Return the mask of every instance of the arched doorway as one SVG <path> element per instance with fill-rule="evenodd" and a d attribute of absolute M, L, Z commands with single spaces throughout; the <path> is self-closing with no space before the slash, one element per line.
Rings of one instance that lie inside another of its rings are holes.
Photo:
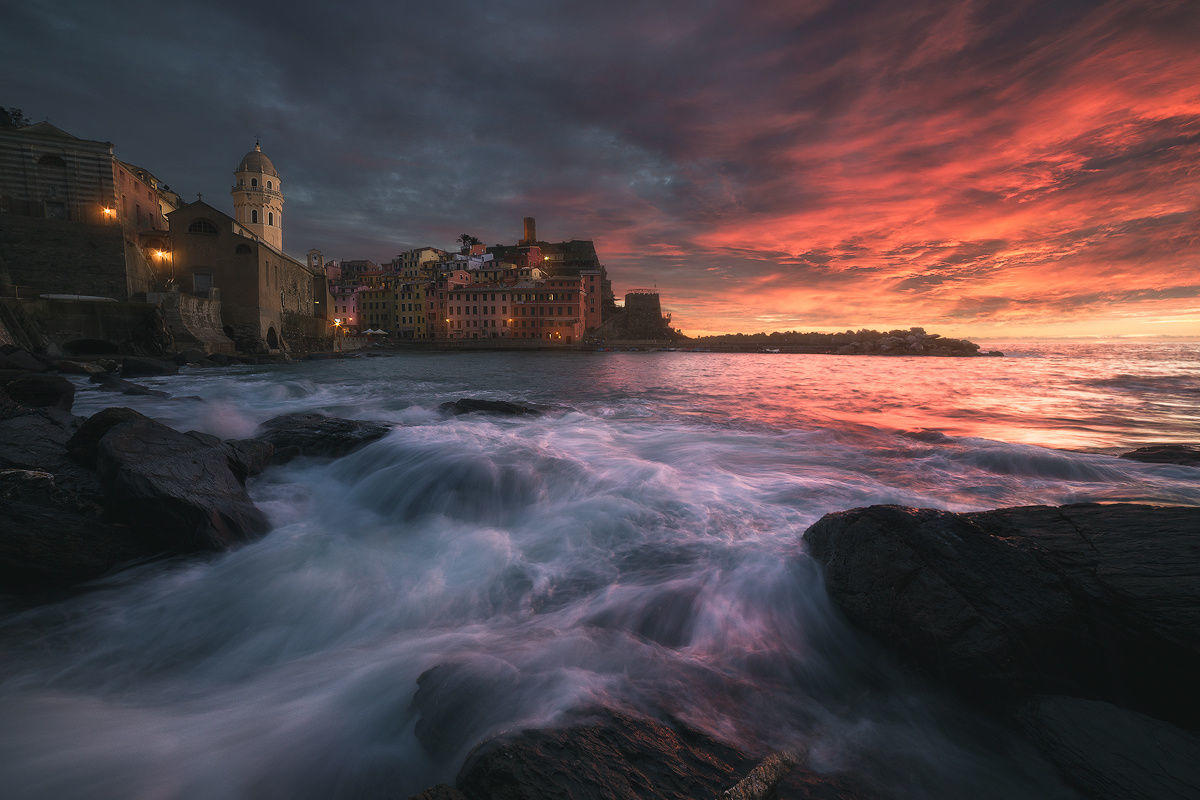
<path fill-rule="evenodd" d="M 273 326 L 268 328 L 267 337 L 267 344 L 269 349 L 274 350 L 279 349 L 279 341 L 277 333 Z"/>

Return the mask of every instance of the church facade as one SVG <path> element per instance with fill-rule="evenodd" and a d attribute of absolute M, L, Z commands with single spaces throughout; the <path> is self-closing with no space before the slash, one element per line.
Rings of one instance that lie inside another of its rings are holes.
<path fill-rule="evenodd" d="M 168 213 L 171 244 L 169 270 L 179 289 L 202 296 L 220 297 L 224 332 L 245 352 L 285 352 L 312 348 L 329 335 L 327 317 L 329 297 L 323 266 L 319 261 L 300 262 L 283 252 L 281 177 L 258 143 L 244 156 L 235 171 L 235 181 L 231 191 L 236 215 L 231 217 L 200 199 Z"/>

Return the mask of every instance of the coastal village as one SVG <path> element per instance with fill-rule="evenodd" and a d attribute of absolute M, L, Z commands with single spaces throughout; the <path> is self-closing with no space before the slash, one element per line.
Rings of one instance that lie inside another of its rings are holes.
<path fill-rule="evenodd" d="M 594 347 L 607 341 L 662 344 L 676 336 L 654 290 L 631 290 L 618 305 L 607 271 L 591 240 L 547 241 L 538 237 L 535 219 L 524 217 L 521 237 L 513 244 L 485 245 L 469 234 L 460 235 L 457 251 L 430 246 L 411 248 L 383 264 L 363 259 L 328 258 L 316 248 L 297 259 L 285 251 L 285 177 L 257 141 L 233 166 L 230 198 L 187 198 L 151 171 L 115 156 L 113 143 L 79 138 L 46 122 L 31 123 L 6 111 L 0 124 L 0 345 L 61 349 L 65 356 L 125 351 L 155 356 L 171 352 L 282 357 L 390 345 L 524 349 Z"/>

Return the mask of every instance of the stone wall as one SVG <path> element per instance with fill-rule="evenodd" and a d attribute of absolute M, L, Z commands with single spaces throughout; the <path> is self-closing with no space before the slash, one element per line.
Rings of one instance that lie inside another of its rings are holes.
<path fill-rule="evenodd" d="M 171 351 L 174 347 L 173 339 L 158 304 L 142 302 L 119 302 L 108 300 L 71 300 L 38 298 L 33 300 L 6 301 L 19 304 L 21 312 L 34 324 L 49 342 L 70 353 L 72 344 L 81 340 L 93 340 L 109 342 L 120 352 L 158 355 Z"/>
<path fill-rule="evenodd" d="M 131 288 L 130 271 L 127 267 L 127 248 L 140 255 L 136 247 L 127 243 L 122 227 L 117 224 L 90 224 L 61 220 L 5 215 L 0 215 L 0 281 L 16 286 L 22 296 L 34 296 L 45 293 L 97 296 L 126 301 L 135 291 L 146 291 L 151 271 L 142 258 L 133 271 L 135 287 Z"/>
<path fill-rule="evenodd" d="M 236 344 L 222 331 L 221 304 L 218 291 L 214 289 L 212 298 L 201 297 L 181 292 L 148 293 L 147 302 L 159 305 L 174 340 L 174 346 L 176 350 L 197 349 L 209 353 L 219 353 L 234 354 Z"/>
<path fill-rule="evenodd" d="M 284 312 L 282 316 L 283 340 L 286 349 L 293 354 L 333 350 L 333 340 L 332 329 L 326 320 L 296 313 Z"/>

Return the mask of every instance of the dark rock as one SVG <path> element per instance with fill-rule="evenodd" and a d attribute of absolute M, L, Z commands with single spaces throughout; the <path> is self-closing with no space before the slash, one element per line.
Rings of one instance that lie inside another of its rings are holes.
<path fill-rule="evenodd" d="M 1165 722 L 1100 701 L 1054 696 L 1039 696 L 1024 704 L 1016 715 L 1020 725 L 1027 735 L 1058 768 L 1064 778 L 1089 797 L 1117 800 L 1182 800 L 1200 797 L 1200 738 Z"/>
<path fill-rule="evenodd" d="M 126 407 L 110 407 L 97 412 L 83 422 L 70 438 L 64 441 L 65 448 L 70 457 L 78 463 L 93 468 L 95 467 L 97 448 L 100 440 L 113 426 L 126 422 L 149 419 L 138 412 Z"/>
<path fill-rule="evenodd" d="M 226 452 L 146 418 L 116 423 L 100 438 L 96 448 L 96 469 L 105 491 L 108 508 L 116 518 L 155 537 L 151 545 L 165 553 L 187 553 L 225 549 L 260 536 L 270 528 L 266 518 L 250 501 L 241 482 L 230 468 Z"/>
<path fill-rule="evenodd" d="M 0 529 L 0 592 L 11 594 L 42 593 L 96 578 L 144 556 L 144 549 L 130 529 L 105 522 L 101 508 L 94 499 L 61 486 L 53 474 L 41 471 L 7 469 L 0 471 Z"/>
<path fill-rule="evenodd" d="M 47 365 L 24 349 L 16 349 L 9 353 L 0 355 L 0 370 L 13 370 L 27 372 L 43 372 L 48 370 Z"/>
<path fill-rule="evenodd" d="M 67 374 L 86 375 L 90 376 L 106 372 L 105 368 L 99 364 L 91 362 L 85 362 L 69 360 L 60 360 L 55 363 L 55 368 L 60 372 Z"/>
<path fill-rule="evenodd" d="M 488 722 L 509 719 L 517 712 L 520 698 L 516 697 L 518 670 L 507 661 L 481 654 L 476 656 L 438 665 L 423 672 L 417 679 L 418 688 L 413 697 L 411 708 L 418 716 L 415 726 L 415 736 L 426 752 L 438 759 L 445 759 L 457 753 L 469 743 L 469 738 L 474 732 L 486 727 Z"/>
<path fill-rule="evenodd" d="M 122 359 L 120 370 L 122 378 L 162 376 L 178 374 L 179 369 L 178 365 L 169 361 L 151 358 L 130 356 Z"/>
<path fill-rule="evenodd" d="M 472 398 L 462 398 L 455 401 L 441 404 L 440 410 L 447 413 L 458 415 L 472 413 L 482 413 L 513 416 L 536 416 L 542 414 L 539 410 L 512 402 Z"/>
<path fill-rule="evenodd" d="M 34 408 L 49 407 L 59 408 L 64 411 L 69 411 L 73 404 L 75 392 L 74 384 L 61 376 L 45 374 L 30 374 L 12 381 L 5 386 L 5 390 L 12 399 L 25 406 Z"/>
<path fill-rule="evenodd" d="M 754 761 L 739 751 L 687 727 L 673 728 L 657 721 L 604 709 L 581 717 L 566 727 L 506 734 L 481 744 L 469 755 L 455 783 L 467 797 L 494 800 L 530 800 L 548 798 L 630 800 L 716 798 L 756 765 Z"/>
<path fill-rule="evenodd" d="M 261 442 L 269 443 L 274 449 L 273 463 L 283 463 L 300 456 L 336 458 L 347 454 L 358 448 L 383 437 L 390 431 L 389 426 L 380 423 L 331 417 L 317 413 L 295 413 L 275 417 L 263 423 L 259 433 L 254 439 Z"/>
<path fill-rule="evenodd" d="M 1200 466 L 1200 447 L 1177 444 L 1158 444 L 1144 447 L 1122 454 L 1121 458 L 1149 463 L 1172 464 L 1191 466 Z"/>
<path fill-rule="evenodd" d="M 677 800 L 719 797 L 756 768 L 756 759 L 683 724 L 670 724 L 605 708 L 575 714 L 563 727 L 507 733 L 478 745 L 469 755 L 456 780 L 457 788 L 470 800 L 530 800 L 548 798 L 571 800 Z M 836 779 L 818 775 L 796 765 L 789 780 L 780 786 L 780 797 L 819 800 L 866 800 L 868 795 Z M 782 780 L 785 769 L 772 778 Z"/>
<path fill-rule="evenodd" d="M 28 409 L 23 413 L 16 414 L 0 421 L 0 467 L 57 472 L 70 463 L 66 448 L 67 442 L 75 432 L 74 418 L 52 409 Z"/>
<path fill-rule="evenodd" d="M 453 787 L 443 784 L 439 784 L 410 797 L 410 800 L 469 800 L 466 796 Z"/>
<path fill-rule="evenodd" d="M 65 352 L 71 355 L 81 356 L 114 354 L 120 352 L 119 346 L 111 341 L 99 339 L 79 339 L 68 342 L 63 345 Z"/>
<path fill-rule="evenodd" d="M 90 382 L 97 384 L 104 390 L 119 392 L 123 394 L 139 396 L 169 397 L 168 393 L 157 390 L 153 390 L 118 377 L 110 373 L 91 375 Z"/>
<path fill-rule="evenodd" d="M 207 359 L 206 355 L 203 351 L 196 349 L 189 349 L 180 352 L 175 355 L 173 360 L 176 365 L 181 366 L 190 364 L 195 365 L 203 365 L 207 363 Z"/>
<path fill-rule="evenodd" d="M 826 586 L 834 601 L 852 621 L 903 654 L 982 701 L 1003 706 L 1031 694 L 1062 694 L 1103 699 L 1193 728 L 1200 722 L 1200 693 L 1194 692 L 1194 677 L 1200 669 L 1200 509 L 1119 504 L 1013 508 L 963 514 L 883 505 L 826 515 L 803 535 L 810 554 L 825 567 Z"/>

